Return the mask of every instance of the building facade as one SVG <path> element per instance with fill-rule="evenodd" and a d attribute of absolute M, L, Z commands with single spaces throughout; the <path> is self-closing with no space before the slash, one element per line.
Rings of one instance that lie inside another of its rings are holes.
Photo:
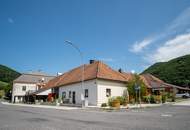
<path fill-rule="evenodd" d="M 12 101 L 13 103 L 24 102 L 26 101 L 26 96 L 31 93 L 35 92 L 44 87 L 45 85 L 49 80 L 54 78 L 54 76 L 49 76 L 45 74 L 41 73 L 37 72 L 39 73 L 35 73 L 23 74 L 13 81 L 12 96 Z M 42 93 L 46 95 L 47 93 L 48 92 L 44 93 Z"/>
<path fill-rule="evenodd" d="M 93 63 L 92 60 L 89 64 L 85 64 L 84 67 L 84 82 L 82 87 L 81 77 L 82 79 L 81 71 L 83 66 L 78 67 L 68 72 L 64 73 L 64 74 L 53 79 L 48 82 L 46 86 L 48 88 L 59 88 L 59 93 L 58 91 L 59 98 L 61 98 L 63 102 L 63 103 L 82 104 L 82 101 L 84 101 L 84 98 L 88 103 L 88 105 L 97 106 L 101 105 L 103 103 L 107 103 L 109 98 L 115 96 L 122 96 L 125 89 L 126 91 L 127 87 L 128 75 L 115 70 L 114 70 L 102 62 L 98 61 L 94 61 Z"/>

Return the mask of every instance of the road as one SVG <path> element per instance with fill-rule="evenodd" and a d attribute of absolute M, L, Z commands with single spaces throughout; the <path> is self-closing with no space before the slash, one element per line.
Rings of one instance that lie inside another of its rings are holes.
<path fill-rule="evenodd" d="M 172 106 L 167 105 L 159 107 L 133 110 L 110 112 L 106 111 L 84 110 L 59 110 L 49 109 L 35 108 L 15 106 L 4 105 L 0 103 L 0 130 L 65 130 L 88 130 L 86 129 L 95 130 L 100 130 L 98 129 L 105 130 L 190 130 L 190 106 Z"/>

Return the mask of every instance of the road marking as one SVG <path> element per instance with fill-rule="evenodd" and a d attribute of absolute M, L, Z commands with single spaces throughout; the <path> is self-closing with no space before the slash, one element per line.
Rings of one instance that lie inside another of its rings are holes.
<path fill-rule="evenodd" d="M 162 117 L 172 117 L 172 115 L 170 114 L 161 114 Z"/>

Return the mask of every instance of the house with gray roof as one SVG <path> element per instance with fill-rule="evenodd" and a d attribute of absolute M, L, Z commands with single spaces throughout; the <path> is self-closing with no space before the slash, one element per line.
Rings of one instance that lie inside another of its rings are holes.
<path fill-rule="evenodd" d="M 12 98 L 12 102 L 26 102 L 27 98 L 26 100 L 27 95 L 29 95 L 31 93 L 38 91 L 38 90 L 43 88 L 49 80 L 53 79 L 56 76 L 51 76 L 43 73 L 41 72 L 33 72 L 31 73 L 24 73 L 16 79 L 13 81 Z M 50 89 L 44 93 L 43 92 L 44 96 L 47 96 L 49 92 L 50 93 L 51 93 L 51 89 Z"/>

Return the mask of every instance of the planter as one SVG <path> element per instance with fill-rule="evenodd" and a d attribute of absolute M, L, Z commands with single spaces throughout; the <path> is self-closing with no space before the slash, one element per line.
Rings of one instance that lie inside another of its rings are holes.
<path fill-rule="evenodd" d="M 120 108 L 120 101 L 115 99 L 114 101 L 113 99 L 112 106 L 112 107 L 119 108 Z"/>

